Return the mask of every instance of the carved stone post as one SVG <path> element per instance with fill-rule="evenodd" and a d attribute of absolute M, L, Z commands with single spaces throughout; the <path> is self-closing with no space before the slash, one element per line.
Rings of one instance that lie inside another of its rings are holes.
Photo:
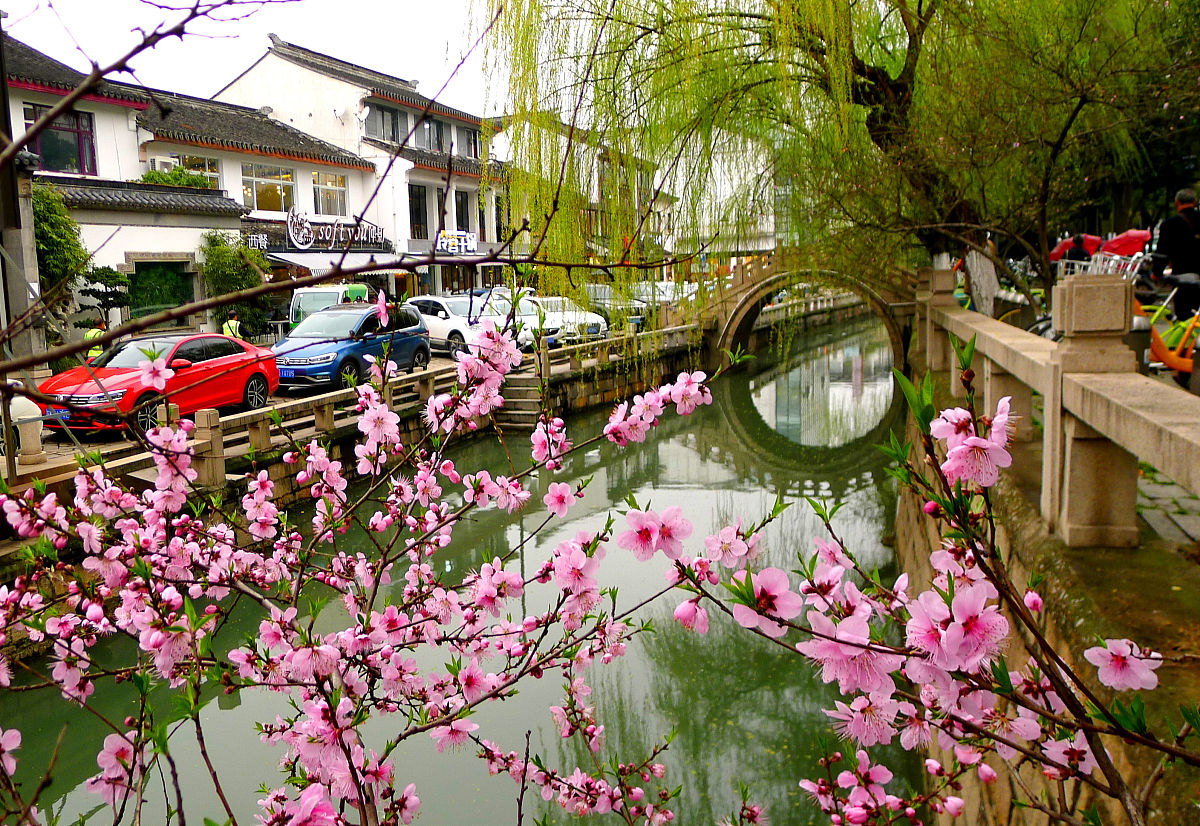
<path fill-rule="evenodd" d="M 1006 396 L 1011 397 L 1010 408 L 1014 415 L 1010 422 L 1010 433 L 1013 441 L 1027 442 L 1033 439 L 1032 416 L 1033 391 L 1021 381 L 991 360 L 985 359 L 983 365 L 984 409 L 989 415 L 995 412 L 999 400 Z"/>
<path fill-rule="evenodd" d="M 214 409 L 203 409 L 196 412 L 195 417 L 196 426 L 193 435 L 197 453 L 197 469 L 198 473 L 197 484 L 202 487 L 222 487 L 225 482 L 225 461 L 223 445 L 223 433 L 218 412 Z"/>
<path fill-rule="evenodd" d="M 551 364 L 548 343 L 545 338 L 538 339 L 538 373 L 540 379 L 545 380 L 549 378 L 551 370 Z"/>
<path fill-rule="evenodd" d="M 314 410 L 314 414 L 315 426 L 318 432 L 325 433 L 331 433 L 334 429 L 335 408 L 332 401 L 323 401 L 318 403 Z"/>
<path fill-rule="evenodd" d="M 930 288 L 927 304 L 929 309 L 926 313 L 924 342 L 927 349 L 927 362 L 930 369 L 937 371 L 952 370 L 955 366 L 947 332 L 937 326 L 933 320 L 931 310 L 935 307 L 952 307 L 958 305 L 954 295 L 956 283 L 955 273 L 950 270 L 930 270 Z M 956 379 L 953 384 L 959 384 Z"/>
<path fill-rule="evenodd" d="M 927 352 L 927 338 L 928 332 L 926 325 L 929 314 L 928 308 L 932 293 L 931 283 L 933 270 L 929 267 L 921 267 L 917 273 L 917 280 L 915 286 L 915 322 L 916 340 L 913 344 L 914 352 L 923 354 Z M 810 298 L 808 307 L 810 311 L 812 302 Z"/>
<path fill-rule="evenodd" d="M 1138 467 L 1136 457 L 1062 409 L 1061 374 L 1131 372 L 1137 370 L 1136 356 L 1122 340 L 1129 328 L 1132 309 L 1132 283 L 1117 276 L 1086 275 L 1065 278 L 1053 289 L 1053 324 L 1064 336 L 1051 361 L 1056 369 L 1053 398 L 1045 398 L 1045 432 L 1043 450 L 1043 515 L 1056 514 L 1058 519 L 1050 524 L 1069 546 L 1135 546 L 1138 541 L 1136 506 Z M 1048 491 L 1056 500 L 1046 501 Z"/>
<path fill-rule="evenodd" d="M 247 427 L 248 435 L 250 444 L 255 451 L 262 452 L 269 451 L 272 445 L 270 431 L 271 423 L 269 419 L 265 418 L 251 423 Z"/>

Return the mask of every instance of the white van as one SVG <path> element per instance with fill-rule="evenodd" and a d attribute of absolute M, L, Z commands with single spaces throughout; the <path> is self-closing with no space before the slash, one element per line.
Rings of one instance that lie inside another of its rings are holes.
<path fill-rule="evenodd" d="M 316 287 L 297 288 L 293 293 L 288 317 L 289 329 L 313 313 L 332 305 L 368 300 L 368 287 L 364 284 L 332 284 Z"/>

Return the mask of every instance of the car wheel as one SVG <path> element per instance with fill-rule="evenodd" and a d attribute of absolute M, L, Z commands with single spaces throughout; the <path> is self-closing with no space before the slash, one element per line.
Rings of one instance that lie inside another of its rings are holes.
<path fill-rule="evenodd" d="M 135 401 L 135 421 L 139 429 L 147 432 L 158 425 L 157 410 L 157 403 L 158 397 L 152 393 L 145 393 Z"/>
<path fill-rule="evenodd" d="M 448 351 L 451 358 L 457 353 L 466 351 L 465 341 L 461 333 L 453 332 L 449 334 L 447 341 Z"/>
<path fill-rule="evenodd" d="M 259 375 L 254 375 L 248 380 L 244 390 L 243 399 L 246 408 L 252 410 L 263 408 L 267 403 L 269 392 L 268 384 L 265 379 Z"/>
<path fill-rule="evenodd" d="M 409 373 L 420 370 L 424 370 L 428 367 L 430 360 L 430 354 L 425 348 L 419 348 L 414 353 Z"/>
<path fill-rule="evenodd" d="M 341 389 L 348 389 L 357 385 L 360 379 L 360 375 L 358 367 L 352 360 L 348 360 L 340 365 L 337 372 L 338 380 L 338 384 Z"/>

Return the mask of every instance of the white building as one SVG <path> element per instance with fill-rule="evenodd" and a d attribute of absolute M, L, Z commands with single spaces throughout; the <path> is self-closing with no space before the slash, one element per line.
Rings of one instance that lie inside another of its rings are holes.
<path fill-rule="evenodd" d="M 267 53 L 214 95 L 216 100 L 253 106 L 270 105 L 274 118 L 368 160 L 375 166 L 378 194 L 366 211 L 397 243 L 397 251 L 424 257 L 435 249 L 439 263 L 405 285 L 409 293 L 450 291 L 492 284 L 500 277 L 499 268 L 477 268 L 470 263 L 472 255 L 489 254 L 497 245 L 499 217 L 495 188 L 490 185 L 489 165 L 483 155 L 480 118 L 417 94 L 415 83 L 292 44 L 272 35 Z"/>
<path fill-rule="evenodd" d="M 301 269 L 319 273 L 350 248 L 345 264 L 353 265 L 394 256 L 394 246 L 377 222 L 355 223 L 355 216 L 364 214 L 375 179 L 374 164 L 350 152 L 303 133 L 270 117 L 270 112 L 105 81 L 31 141 L 28 148 L 40 157 L 35 182 L 55 187 L 77 221 L 94 266 L 110 266 L 130 276 L 133 305 L 125 312 L 136 316 L 203 297 L 198 254 L 205 233 L 216 230 L 240 233 L 249 245 L 264 249 L 281 273 Z M 81 82 L 84 75 L 9 37 L 4 40 L 12 130 L 18 135 Z M 165 171 L 179 164 L 208 178 L 211 188 L 163 186 L 138 181 L 150 169 Z M 196 317 L 183 320 L 184 326 L 200 327 L 206 319 Z"/>

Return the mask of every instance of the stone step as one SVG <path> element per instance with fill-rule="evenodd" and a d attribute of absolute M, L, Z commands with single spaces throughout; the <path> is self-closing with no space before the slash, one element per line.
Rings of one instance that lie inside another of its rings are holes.
<path fill-rule="evenodd" d="M 513 410 L 507 408 L 496 412 L 495 417 L 502 427 L 513 427 L 532 431 L 537 425 L 540 419 L 540 411 Z"/>

